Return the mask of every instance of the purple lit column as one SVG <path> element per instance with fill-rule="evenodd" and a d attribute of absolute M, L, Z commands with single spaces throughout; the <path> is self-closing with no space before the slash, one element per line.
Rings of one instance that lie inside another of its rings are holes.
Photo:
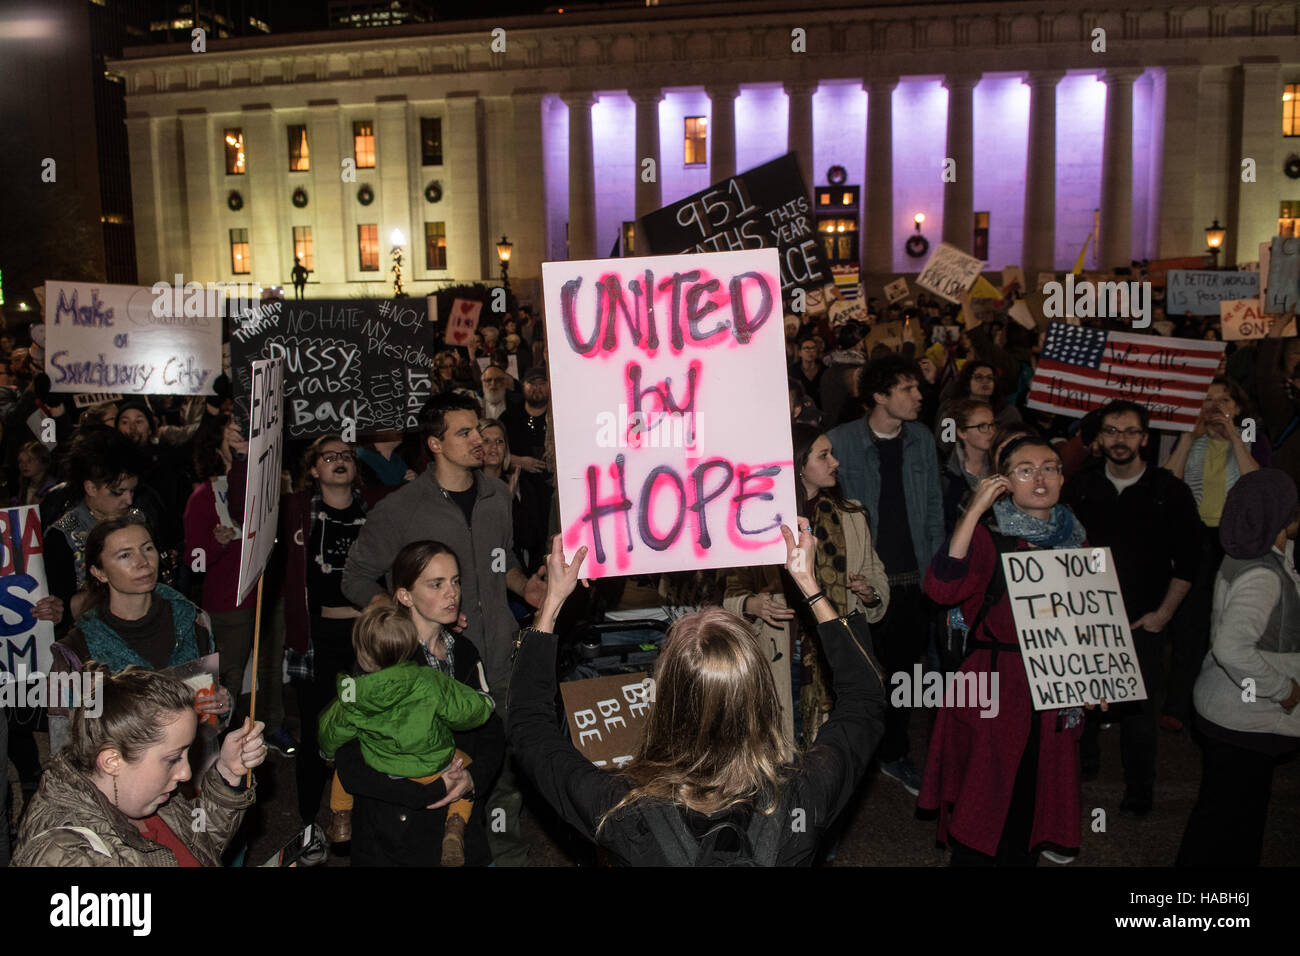
<path fill-rule="evenodd" d="M 1142 72 L 1135 69 L 1106 70 L 1101 79 L 1107 87 L 1103 144 L 1100 213 L 1099 267 L 1103 269 L 1129 265 L 1132 259 L 1133 124 L 1133 84 Z"/>
<path fill-rule="evenodd" d="M 866 179 L 865 183 L 867 196 L 864 226 L 866 251 L 865 272 L 884 274 L 893 272 L 893 213 L 892 190 L 893 163 L 892 146 L 892 93 L 898 83 L 897 77 L 884 80 L 869 80 L 865 85 L 868 95 Z"/>
<path fill-rule="evenodd" d="M 595 240 L 594 156 L 592 134 L 591 107 L 596 98 L 589 91 L 563 94 L 563 99 L 569 109 L 569 211 L 568 256 L 569 260 L 597 259 Z"/>
<path fill-rule="evenodd" d="M 629 95 L 635 105 L 635 138 L 636 142 L 635 171 L 635 216 L 639 218 L 662 207 L 660 148 L 659 104 L 663 97 L 662 91 L 656 88 L 630 90 Z M 646 181 L 642 165 L 646 159 L 653 159 L 654 175 L 652 181 Z"/>
<path fill-rule="evenodd" d="M 1027 282 L 1032 284 L 1038 272 L 1054 271 L 1056 184 L 1056 87 L 1064 74 L 1060 72 L 1030 74 L 1027 80 L 1030 92 L 1028 143 L 1025 183 L 1024 233 L 1022 260 Z"/>
<path fill-rule="evenodd" d="M 715 182 L 732 177 L 736 172 L 736 143 L 735 100 L 739 89 L 735 85 L 705 87 L 711 101 L 712 127 L 710 138 L 710 179 Z"/>
<path fill-rule="evenodd" d="M 973 90 L 980 77 L 976 75 L 953 75 L 945 78 L 944 85 L 949 92 L 947 120 L 946 158 L 955 160 L 955 179 L 944 184 L 942 240 L 970 254 L 973 241 L 974 154 L 973 149 Z"/>
<path fill-rule="evenodd" d="M 813 170 L 813 117 L 812 98 L 817 86 L 816 82 L 799 81 L 784 83 L 789 105 L 787 135 L 787 150 L 796 153 L 803 177 L 807 195 L 812 196 Z"/>

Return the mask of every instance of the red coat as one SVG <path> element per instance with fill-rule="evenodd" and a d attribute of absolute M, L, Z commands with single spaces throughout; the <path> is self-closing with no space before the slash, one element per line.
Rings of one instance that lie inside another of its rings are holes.
<path fill-rule="evenodd" d="M 995 717 L 981 717 L 978 705 L 940 708 L 931 741 L 918 806 L 939 812 L 939 840 L 944 843 L 950 835 L 970 848 L 994 857 L 1010 806 L 1015 777 L 1028 740 L 1032 718 L 1040 721 L 1040 742 L 1031 848 L 1045 842 L 1071 849 L 1080 847 L 1080 790 L 1078 744 L 1083 725 L 1058 730 L 1058 710 L 1034 712 L 1023 661 L 1018 653 L 997 653 L 998 711 Z M 999 557 L 987 528 L 978 526 L 966 559 L 959 561 L 947 556 L 947 541 L 928 568 L 923 590 L 939 605 L 959 605 L 967 623 L 976 619 Z M 987 631 L 981 639 L 1017 644 L 1009 598 L 1005 594 L 986 614 Z M 994 652 L 977 648 L 961 666 L 959 672 L 988 672 Z"/>

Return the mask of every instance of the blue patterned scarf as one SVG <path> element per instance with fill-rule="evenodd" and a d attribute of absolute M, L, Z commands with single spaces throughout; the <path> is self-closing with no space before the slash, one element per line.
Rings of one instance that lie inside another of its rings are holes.
<path fill-rule="evenodd" d="M 1015 506 L 1011 498 L 999 498 L 993 506 L 998 532 L 1009 537 L 1021 539 L 1040 548 L 1076 548 L 1082 546 L 1087 533 L 1068 507 L 1059 503 L 1053 507 L 1050 519 L 1046 521 L 1027 514 Z"/>

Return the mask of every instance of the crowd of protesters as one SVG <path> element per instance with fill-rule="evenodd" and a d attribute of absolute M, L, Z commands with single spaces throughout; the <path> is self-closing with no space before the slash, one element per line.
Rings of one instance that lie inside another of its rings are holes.
<path fill-rule="evenodd" d="M 7 791 L 0 859 L 23 865 L 218 865 L 240 852 L 239 822 L 255 799 L 255 773 L 268 751 L 293 761 L 298 817 L 310 838 L 299 866 L 350 852 L 353 865 L 525 865 L 529 850 L 519 828 L 523 781 L 615 864 L 687 864 L 741 858 L 767 864 L 810 863 L 834 853 L 834 823 L 874 767 L 935 817 L 953 865 L 1035 865 L 1042 855 L 1063 864 L 1081 853 L 1081 783 L 1099 774 L 1101 726 L 1118 724 L 1125 790 L 1119 811 L 1143 819 L 1156 805 L 1159 733 L 1194 733 L 1204 755 L 1203 777 L 1177 860 L 1184 865 L 1258 865 L 1275 765 L 1300 750 L 1300 582 L 1292 544 L 1300 523 L 1300 352 L 1280 316 L 1266 340 L 1231 344 L 1191 432 L 1159 432 L 1143 405 L 1118 399 L 1077 420 L 1028 407 L 1026 396 L 1044 334 L 1012 322 L 998 305 L 982 313 L 922 296 L 904 307 L 866 300 L 867 321 L 788 320 L 785 332 L 798 520 L 787 529 L 788 563 L 576 586 L 583 552 L 568 562 L 552 541 L 556 526 L 554 432 L 543 322 L 530 312 L 485 320 L 468 347 L 435 354 L 433 393 L 415 429 L 289 443 L 276 551 L 263 581 L 259 674 L 248 676 L 257 595 L 237 600 L 246 447 L 224 375 L 204 399 L 135 398 L 77 409 L 72 396 L 52 394 L 30 351 L 0 335 L 3 485 L 10 504 L 40 506 L 49 594 L 32 613 L 56 625 L 55 670 L 104 675 L 102 720 L 88 720 L 84 705 L 6 710 L 0 767 L 15 764 L 23 801 Z M 1012 551 L 1085 547 L 1111 549 L 1147 700 L 1039 711 L 1033 708 L 999 555 Z M 592 767 L 555 724 L 557 653 L 578 626 L 623 610 L 671 620 L 656 668 L 658 698 L 634 760 L 616 774 Z M 991 720 L 952 700 L 930 721 L 887 699 L 890 675 L 917 667 L 996 678 L 1000 705 Z M 216 721 L 225 742 L 197 786 L 182 758 L 202 720 Z M 199 698 L 173 671 L 217 652 L 215 692 Z M 1164 334 L 1217 337 L 1213 324 L 1169 315 Z M 872 333 L 896 320 L 923 334 L 901 347 Z M 200 805 L 216 822 L 200 840 L 181 824 Z M 811 816 L 795 835 L 783 823 L 795 805 Z M 50 756 L 42 768 L 36 739 L 48 731 Z M 255 679 L 258 723 L 245 719 Z"/>

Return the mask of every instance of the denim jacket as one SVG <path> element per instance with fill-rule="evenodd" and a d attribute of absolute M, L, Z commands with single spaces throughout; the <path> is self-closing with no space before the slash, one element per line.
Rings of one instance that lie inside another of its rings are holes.
<path fill-rule="evenodd" d="M 908 520 L 918 567 L 923 573 L 944 541 L 944 520 L 937 451 L 932 434 L 917 422 L 903 422 L 903 482 Z M 838 478 L 845 497 L 858 500 L 867 508 L 873 529 L 879 528 L 881 483 L 879 455 L 866 415 L 854 421 L 839 426 L 827 432 L 839 465 Z"/>

